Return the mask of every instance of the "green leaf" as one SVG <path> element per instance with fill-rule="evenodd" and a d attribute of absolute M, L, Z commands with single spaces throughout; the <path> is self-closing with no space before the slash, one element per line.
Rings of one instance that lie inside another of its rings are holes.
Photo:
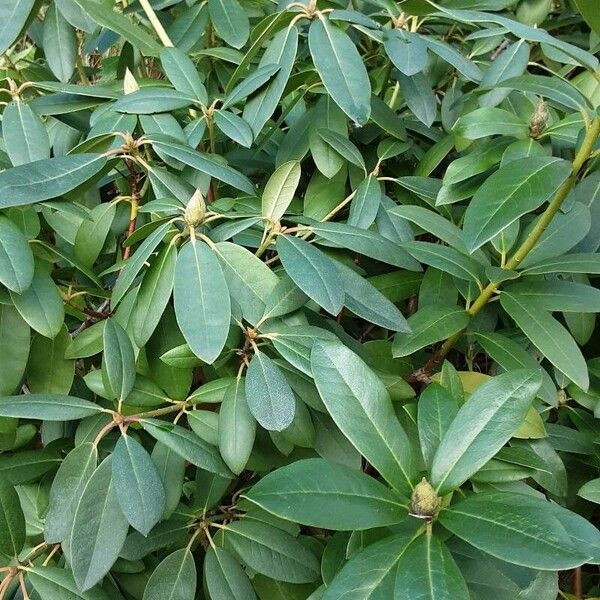
<path fill-rule="evenodd" d="M 402 248 L 409 252 L 418 261 L 441 270 L 463 280 L 479 282 L 483 279 L 483 269 L 481 264 L 453 248 L 435 243 L 420 241 L 408 241 L 402 243 Z"/>
<path fill-rule="evenodd" d="M 193 98 L 188 93 L 184 93 L 170 88 L 157 86 L 155 87 L 146 87 L 128 94 L 119 99 L 113 106 L 113 110 L 119 112 L 145 115 L 159 113 L 167 113 L 179 109 L 185 108 L 193 103 Z"/>
<path fill-rule="evenodd" d="M 169 301 L 174 283 L 177 254 L 176 246 L 169 244 L 163 248 L 155 258 L 145 274 L 138 292 L 132 320 L 133 337 L 137 345 L 141 347 L 147 343 L 156 328 Z"/>
<path fill-rule="evenodd" d="M 28 325 L 15 308 L 9 304 L 1 304 L 0 309 L 0 352 L 4 357 L 0 371 L 0 395 L 13 393 L 21 381 L 27 364 L 30 347 L 30 330 Z"/>
<path fill-rule="evenodd" d="M 592 30 L 598 35 L 600 35 L 600 16 L 598 15 L 597 6 L 595 5 L 593 0 L 574 0 L 575 5 Z"/>
<path fill-rule="evenodd" d="M 108 600 L 106 593 L 100 588 L 95 588 L 86 592 L 82 592 L 78 589 L 71 572 L 63 568 L 45 566 L 36 566 L 28 571 L 27 578 L 32 584 L 34 588 L 43 600 Z"/>
<path fill-rule="evenodd" d="M 459 569 L 445 544 L 429 532 L 416 538 L 403 553 L 398 563 L 398 571 L 395 584 L 395 593 L 394 598 L 398 600 L 405 597 L 416 598 L 426 598 L 430 600 L 469 600 L 471 596 L 466 583 Z"/>
<path fill-rule="evenodd" d="M 100 0 L 75 0 L 82 10 L 98 24 L 112 31 L 121 36 L 129 42 L 143 54 L 147 56 L 159 56 L 161 46 L 144 30 L 122 14 L 114 11 Z"/>
<path fill-rule="evenodd" d="M 236 0 L 208 0 L 208 9 L 211 20 L 217 35 L 221 38 L 229 45 L 239 49 L 243 47 L 249 38 L 249 22 L 244 9 Z"/>
<path fill-rule="evenodd" d="M 129 394 L 133 388 L 136 374 L 134 350 L 126 331 L 114 319 L 108 318 L 105 323 L 103 331 L 103 353 L 102 376 L 104 385 L 110 397 L 122 402 Z"/>
<path fill-rule="evenodd" d="M 275 222 L 279 221 L 283 216 L 291 202 L 300 180 L 301 173 L 301 169 L 299 161 L 289 161 L 278 167 L 270 177 L 266 184 L 262 197 L 262 217 L 267 220 Z"/>
<path fill-rule="evenodd" d="M 314 232 L 331 242 L 391 265 L 417 271 L 421 269 L 418 263 L 400 246 L 389 240 L 382 235 L 373 231 L 362 229 L 341 223 L 322 222 L 311 226 Z"/>
<path fill-rule="evenodd" d="M 523 422 L 542 381 L 540 371 L 536 370 L 518 370 L 497 376 L 480 386 L 460 409 L 445 433 L 434 455 L 431 471 L 431 482 L 439 495 L 443 495 L 457 488 L 482 467 L 504 445 Z"/>
<path fill-rule="evenodd" d="M 549 313 L 543 310 L 542 306 L 536 301 L 529 299 L 525 302 L 516 295 L 506 292 L 501 292 L 500 301 L 503 308 L 544 356 L 560 371 L 583 390 L 587 390 L 589 383 L 588 371 L 581 351 L 565 327 L 561 324 Z"/>
<path fill-rule="evenodd" d="M 475 194 L 465 213 L 464 233 L 465 244 L 471 253 L 488 241 L 523 215 L 536 209 L 551 198 L 556 191 L 570 174 L 571 168 L 569 163 L 561 159 L 553 157 L 530 157 L 520 160 L 517 166 L 513 163 L 501 168 L 487 179 Z"/>
<path fill-rule="evenodd" d="M 144 590 L 143 600 L 195 600 L 197 573 L 193 556 L 189 548 L 182 548 L 170 554 L 160 562 L 151 575 Z"/>
<path fill-rule="evenodd" d="M 407 508 L 401 499 L 378 481 L 360 472 L 345 466 L 315 458 L 298 461 L 269 474 L 252 487 L 245 496 L 260 507 L 281 518 L 315 527 L 336 530 L 360 530 L 386 526 L 401 522 L 407 514 Z"/>
<path fill-rule="evenodd" d="M 252 585 L 244 570 L 240 565 L 226 549 L 211 545 L 207 552 L 204 561 L 204 578 L 211 600 L 252 600 L 256 598 Z"/>
<path fill-rule="evenodd" d="M 574 312 L 579 313 L 600 312 L 600 290 L 584 284 L 556 279 L 547 281 L 531 281 L 513 284 L 505 287 L 506 291 L 515 296 L 522 302 L 526 303 L 531 301 L 548 311 Z"/>
<path fill-rule="evenodd" d="M 588 253 L 574 253 L 561 256 L 547 258 L 538 262 L 524 270 L 524 273 L 531 275 L 536 275 L 554 273 L 569 273 L 600 274 L 600 255 Z"/>
<path fill-rule="evenodd" d="M 251 413 L 264 428 L 271 431 L 281 431 L 287 428 L 293 421 L 295 409 L 295 397 L 283 374 L 274 362 L 263 352 L 256 352 L 252 358 L 248 367 L 245 382 L 245 393 L 248 406 Z"/>
<path fill-rule="evenodd" d="M 531 355 L 520 345 L 512 339 L 499 333 L 487 333 L 477 332 L 475 335 L 476 339 L 485 351 L 495 361 L 506 371 L 510 371 L 523 368 L 530 369 L 539 368 L 537 360 Z M 542 386 L 538 394 L 543 400 L 552 406 L 556 401 L 556 387 L 547 372 L 542 369 Z"/>
<path fill-rule="evenodd" d="M 76 33 L 73 27 L 69 24 L 55 5 L 50 5 L 45 15 L 43 23 L 43 47 L 47 63 L 50 69 L 59 81 L 66 83 L 69 81 L 75 68 L 77 52 L 77 40 Z"/>
<path fill-rule="evenodd" d="M 344 288 L 340 275 L 334 262 L 312 245 L 296 237 L 288 235 L 279 235 L 277 239 L 276 248 L 285 271 L 299 288 L 324 309 L 332 315 L 338 315 L 344 303 Z"/>
<path fill-rule="evenodd" d="M 213 112 L 214 123 L 224 135 L 235 142 L 243 146 L 248 148 L 252 145 L 253 137 L 253 133 L 248 123 L 241 117 L 228 111 L 221 110 L 217 110 Z"/>
<path fill-rule="evenodd" d="M 70 391 L 74 378 L 75 364 L 73 360 L 63 358 L 71 340 L 65 325 L 53 340 L 42 336 L 35 336 L 32 341 L 27 369 L 27 380 L 30 393 L 36 393 L 66 394 Z"/>
<path fill-rule="evenodd" d="M 252 324 L 256 324 L 264 313 L 266 300 L 277 284 L 278 279 L 271 269 L 250 251 L 242 246 L 229 242 L 220 242 L 215 245 L 215 250 L 220 263 L 221 263 L 231 298 L 238 304 L 245 320 Z"/>
<path fill-rule="evenodd" d="M 409 332 L 410 328 L 406 320 L 398 308 L 390 301 L 366 279 L 350 268 L 339 262 L 337 268 L 344 282 L 345 294 L 345 306 L 355 314 L 373 323 L 390 330 Z"/>
<path fill-rule="evenodd" d="M 219 412 L 218 423 L 218 444 L 222 458 L 234 474 L 240 474 L 244 469 L 250 456 L 254 443 L 256 431 L 256 422 L 248 406 L 245 393 L 245 382 L 237 378 L 226 390 Z"/>
<path fill-rule="evenodd" d="M 87 400 L 67 395 L 53 394 L 28 394 L 17 396 L 5 396 L 0 399 L 0 416 L 18 418 L 40 419 L 47 421 L 59 421 L 78 420 L 103 411 L 101 407 Z"/>
<path fill-rule="evenodd" d="M 390 536 L 371 544 L 361 551 L 354 554 L 338 573 L 327 587 L 323 596 L 323 600 L 337 600 L 341 598 L 349 600 L 381 600 L 393 598 L 397 571 L 397 565 L 412 540 L 412 536 L 403 533 Z"/>
<path fill-rule="evenodd" d="M 256 137 L 277 108 L 295 63 L 299 36 L 297 26 L 285 27 L 275 35 L 265 51 L 258 65 L 258 69 L 270 66 L 278 66 L 279 70 L 270 83 L 246 102 L 244 107 L 243 116 L 244 120 L 249 123 Z"/>
<path fill-rule="evenodd" d="M 279 65 L 268 64 L 258 68 L 250 74 L 246 76 L 244 80 L 231 90 L 224 100 L 222 106 L 223 109 L 236 104 L 249 96 L 259 89 L 273 77 L 280 69 Z"/>
<path fill-rule="evenodd" d="M 451 45 L 433 36 L 423 36 L 421 33 L 421 38 L 424 39 L 429 49 L 445 61 L 452 65 L 465 78 L 474 82 L 478 82 L 482 79 L 482 74 L 478 66 L 458 51 Z"/>
<path fill-rule="evenodd" d="M 26 238 L 16 225 L 7 218 L 0 216 L 0 282 L 10 290 L 19 294 L 28 289 L 32 282 L 34 274 L 34 265 L 33 254 Z"/>
<path fill-rule="evenodd" d="M 364 160 L 358 148 L 344 136 L 334 131 L 326 129 L 319 129 L 317 133 L 325 142 L 333 148 L 336 152 L 350 163 L 364 170 L 366 169 Z"/>
<path fill-rule="evenodd" d="M 575 545 L 558 519 L 546 513 L 546 501 L 541 499 L 532 502 L 528 496 L 496 492 L 473 495 L 441 511 L 439 518 L 442 525 L 458 536 L 477 548 L 507 562 L 535 569 L 548 570 L 560 570 L 573 568 L 582 564 L 588 560 L 589 556 Z"/>
<path fill-rule="evenodd" d="M 44 538 L 47 543 L 56 543 L 65 541 L 71 532 L 75 509 L 86 485 L 97 466 L 98 454 L 97 448 L 93 443 L 87 442 L 77 446 L 69 452 L 61 464 L 54 478 L 50 490 L 48 510 L 45 517 Z"/>
<path fill-rule="evenodd" d="M 4 111 L 2 121 L 4 130 L 12 132 L 4 138 L 6 151 L 13 165 L 16 166 L 50 158 L 50 141 L 45 125 L 37 114 L 31 109 L 30 105 L 19 101 L 9 102 Z"/>
<path fill-rule="evenodd" d="M 116 495 L 123 514 L 131 526 L 146 536 L 161 518 L 165 508 L 165 492 L 159 473 L 147 452 L 134 438 L 122 434 L 114 448 L 112 464 L 112 479 Z"/>
<path fill-rule="evenodd" d="M 9 3 L 3 4 L 0 9 L 0 23 L 3 23 L 0 27 L 0 53 L 4 53 L 21 34 L 29 19 L 36 0 L 14 0 Z"/>
<path fill-rule="evenodd" d="M 114 309 L 125 295 L 140 271 L 144 266 L 146 262 L 165 236 L 166 232 L 171 226 L 171 222 L 166 222 L 157 227 L 140 245 L 129 259 L 125 263 L 116 281 L 111 297 L 111 305 Z"/>
<path fill-rule="evenodd" d="M 194 64 L 184 51 L 174 47 L 170 47 L 161 49 L 160 56 L 161 64 L 168 78 L 174 86 L 176 90 L 188 96 L 196 99 L 204 105 L 208 105 L 208 95 Z"/>
<path fill-rule="evenodd" d="M 89 180 L 103 169 L 107 161 L 105 156 L 97 154 L 75 154 L 40 160 L 8 169 L 0 173 L 0 208 L 32 204 L 60 196 L 65 194 Z"/>
<path fill-rule="evenodd" d="M 368 121 L 371 110 L 371 88 L 367 72 L 360 55 L 351 39 L 339 28 L 331 24 L 327 18 L 322 16 L 312 22 L 309 31 L 309 48 L 316 68 L 328 92 L 339 107 L 355 122 L 359 125 L 363 125 Z"/>
<path fill-rule="evenodd" d="M 223 349 L 229 331 L 231 312 L 228 287 L 216 254 L 204 242 L 192 241 L 184 246 L 179 252 L 176 265 L 174 287 L 174 302 L 177 321 L 186 341 L 194 353 L 206 363 L 211 364 L 217 359 Z"/>
<path fill-rule="evenodd" d="M 34 275 L 30 286 L 21 294 L 10 291 L 11 300 L 20 314 L 30 327 L 45 337 L 52 338 L 56 337 L 62 328 L 64 319 L 64 309 L 63 302 L 53 281 L 44 268 L 37 264 L 34 271 Z"/>
<path fill-rule="evenodd" d="M 393 29 L 384 33 L 384 45 L 385 51 L 396 68 L 402 73 L 407 76 L 413 76 L 425 69 L 428 60 L 427 45 L 422 38 L 411 32 L 400 29 Z"/>
<path fill-rule="evenodd" d="M 418 405 L 418 416 L 417 421 L 420 445 L 425 463 L 430 466 L 441 441 L 446 433 L 459 410 L 458 403 L 447 389 L 436 383 L 431 383 L 421 394 Z"/>
<path fill-rule="evenodd" d="M 599 478 L 588 481 L 578 490 L 577 495 L 591 502 L 598 504 L 600 504 L 600 478 Z"/>
<path fill-rule="evenodd" d="M 315 384 L 328 411 L 339 428 L 355 447 L 396 490 L 406 493 L 412 489 L 416 468 L 409 441 L 395 415 L 387 390 L 381 381 L 358 356 L 339 342 L 316 341 L 311 354 L 311 363 Z"/>
<path fill-rule="evenodd" d="M 0 479 L 0 553 L 12 557 L 17 557 L 23 548 L 26 536 L 25 525 L 25 519 L 18 494 L 12 484 L 2 477 Z"/>
<path fill-rule="evenodd" d="M 225 535 L 226 542 L 245 563 L 255 571 L 277 580 L 293 583 L 306 583 L 316 580 L 319 576 L 319 565 L 315 555 L 305 546 L 290 534 L 274 526 L 256 521 L 245 520 L 230 523 L 226 526 Z"/>
<path fill-rule="evenodd" d="M 70 563 L 77 586 L 82 591 L 90 589 L 104 577 L 117 559 L 127 535 L 128 523 L 121 511 L 111 477 L 111 468 L 112 456 L 108 456 L 96 469 L 88 481 L 77 503 L 69 543 Z"/>
<path fill-rule="evenodd" d="M 418 119 L 427 127 L 431 127 L 436 118 L 437 112 L 437 101 L 435 95 L 428 78 L 425 74 L 421 73 L 408 77 L 398 72 L 398 78 L 402 91 L 403 97 L 408 107 Z"/>
<path fill-rule="evenodd" d="M 363 229 L 367 229 L 374 222 L 381 204 L 381 190 L 380 183 L 374 175 L 369 174 L 359 185 L 356 189 L 356 193 L 351 203 L 347 224 L 351 226 Z"/>
<path fill-rule="evenodd" d="M 420 349 L 441 340 L 446 339 L 464 329 L 468 324 L 470 319 L 468 313 L 463 309 L 454 306 L 426 305 L 420 309 L 407 320 L 412 333 L 398 332 L 394 338 L 392 351 L 394 358 L 408 356 Z"/>
<path fill-rule="evenodd" d="M 183 145 L 175 143 L 163 141 L 153 141 L 154 148 L 183 163 L 233 187 L 254 196 L 255 191 L 252 182 L 246 177 L 231 167 L 216 159 L 212 155 L 205 153 L 201 153 Z"/>
<path fill-rule="evenodd" d="M 193 433 L 183 427 L 155 419 L 144 418 L 140 422 L 144 429 L 153 437 L 193 464 L 212 473 L 218 474 L 224 477 L 231 477 L 231 473 L 221 458 L 216 448 L 203 440 Z"/>
<path fill-rule="evenodd" d="M 462 116 L 457 120 L 453 128 L 455 134 L 470 140 L 478 139 L 495 135 L 501 135 L 519 138 L 526 138 L 529 133 L 528 124 L 514 114 L 503 109 L 497 108 L 483 107 L 477 109 Z"/>

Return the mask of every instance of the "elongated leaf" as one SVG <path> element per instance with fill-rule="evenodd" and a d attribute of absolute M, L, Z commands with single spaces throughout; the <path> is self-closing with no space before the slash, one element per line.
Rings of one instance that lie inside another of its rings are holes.
<path fill-rule="evenodd" d="M 311 226 L 316 233 L 329 241 L 389 264 L 403 268 L 417 271 L 421 268 L 416 261 L 401 247 L 375 232 L 344 224 L 324 222 Z"/>
<path fill-rule="evenodd" d="M 421 449 L 426 463 L 430 466 L 441 441 L 449 428 L 459 410 L 458 403 L 447 389 L 436 383 L 431 383 L 422 393 L 419 399 L 417 424 Z"/>
<path fill-rule="evenodd" d="M 0 306 L 0 352 L 4 355 L 3 366 L 0 372 L 0 394 L 10 394 L 14 393 L 22 378 L 27 364 L 30 347 L 30 330 L 28 325 L 13 306 L 8 304 Z"/>
<path fill-rule="evenodd" d="M 210 364 L 216 360 L 223 348 L 228 335 L 231 313 L 228 288 L 220 265 L 214 252 L 203 242 L 190 242 L 181 249 L 178 255 L 175 274 L 174 291 L 175 310 L 179 326 L 189 346 L 198 357 Z"/>
<path fill-rule="evenodd" d="M 26 534 L 25 527 L 25 519 L 18 494 L 12 484 L 3 478 L 0 478 L 0 552 L 5 555 L 12 557 L 18 556 L 24 546 Z"/>
<path fill-rule="evenodd" d="M 550 313 L 546 312 L 539 303 L 530 299 L 524 301 L 517 296 L 507 292 L 503 292 L 500 299 L 502 306 L 537 348 L 553 365 L 581 388 L 587 390 L 589 383 L 589 378 L 586 364 L 581 352 L 577 345 L 567 330 Z"/>
<path fill-rule="evenodd" d="M 125 330 L 113 319 L 107 319 L 103 331 L 103 370 L 102 374 L 105 387 L 110 396 L 122 402 L 129 394 L 133 388 L 135 380 L 135 358 L 132 344 Z"/>
<path fill-rule="evenodd" d="M 194 600 L 196 593 L 196 580 L 197 576 L 194 558 L 188 548 L 181 548 L 164 558 L 152 573 L 144 591 L 144 600 L 162 600 L 166 598 L 177 600 Z"/>
<path fill-rule="evenodd" d="M 250 74 L 230 92 L 224 100 L 222 106 L 223 109 L 236 104 L 246 98 L 264 85 L 279 71 L 280 67 L 274 64 L 270 65 L 266 65 L 258 68 Z"/>
<path fill-rule="evenodd" d="M 301 170 L 299 161 L 290 161 L 279 166 L 271 176 L 267 182 L 262 197 L 262 218 L 272 221 L 279 221 L 289 206 L 292 200 L 300 179 L 301 174 Z"/>
<path fill-rule="evenodd" d="M 146 418 L 140 421 L 145 430 L 157 440 L 170 448 L 189 462 L 201 468 L 224 477 L 231 477 L 231 473 L 221 458 L 217 450 L 198 436 L 183 427 L 154 419 Z"/>
<path fill-rule="evenodd" d="M 412 535 L 402 533 L 387 537 L 370 545 L 365 549 L 352 556 L 327 587 L 323 596 L 323 600 L 335 600 L 342 598 L 349 600 L 381 600 L 393 598 L 397 571 L 397 565 L 412 540 Z"/>
<path fill-rule="evenodd" d="M 181 92 L 196 99 L 205 105 L 208 104 L 208 98 L 206 90 L 193 63 L 186 53 L 178 48 L 171 47 L 162 49 L 160 56 L 161 64 L 167 76 L 176 89 Z"/>
<path fill-rule="evenodd" d="M 519 494 L 497 493 L 480 493 L 472 496 L 440 512 L 440 522 L 456 535 L 478 548 L 502 560 L 531 568 L 546 570 L 566 569 L 575 567 L 587 561 L 590 555 L 586 554 L 585 548 L 576 547 L 560 522 L 544 512 L 545 500 L 539 500 L 533 503 Z"/>
<path fill-rule="evenodd" d="M 39 160 L 50 159 L 50 144 L 49 137 L 44 124 L 38 115 L 33 111 L 29 105 L 17 100 L 8 104 L 3 113 L 3 129 L 11 134 L 4 137 L 6 150 L 13 165 L 17 166 Z"/>
<path fill-rule="evenodd" d="M 371 90 L 368 74 L 356 47 L 345 33 L 336 26 L 331 24 L 328 19 L 322 17 L 313 21 L 309 30 L 309 48 L 316 68 L 328 92 L 339 107 L 354 121 L 359 125 L 364 125 L 368 120 L 371 110 L 370 100 Z"/>
<path fill-rule="evenodd" d="M 240 48 L 244 46 L 249 36 L 249 24 L 247 15 L 241 5 L 235 0 L 208 0 L 208 9 L 211 20 L 218 36 L 222 38 L 226 43 L 236 48 Z"/>
<path fill-rule="evenodd" d="M 36 566 L 28 572 L 27 578 L 41 597 L 50 600 L 107 600 L 108 597 L 101 588 L 97 587 L 88 591 L 83 592 L 79 590 L 70 571 L 66 569 L 62 568 L 46 566 Z"/>
<path fill-rule="evenodd" d="M 437 305 L 426 305 L 419 310 L 407 320 L 411 333 L 398 332 L 394 339 L 392 348 L 394 357 L 407 356 L 424 347 L 451 336 L 465 328 L 469 322 L 469 316 L 467 312 L 457 307 Z"/>
<path fill-rule="evenodd" d="M 107 161 L 105 156 L 97 154 L 77 154 L 39 160 L 8 169 L 0 173 L 0 208 L 15 206 L 26 205 L 54 198 L 67 193 L 93 177 L 104 167 Z"/>
<path fill-rule="evenodd" d="M 81 419 L 103 411 L 101 407 L 87 400 L 67 395 L 53 394 L 28 394 L 19 396 L 5 396 L 0 399 L 0 416 L 19 418 L 40 419 L 48 421 L 64 421 Z"/>
<path fill-rule="evenodd" d="M 218 443 L 221 456 L 233 473 L 238 474 L 242 472 L 245 467 L 253 447 L 256 431 L 256 421 L 249 409 L 245 394 L 245 383 L 237 378 L 226 390 L 219 413 L 218 430 Z"/>
<path fill-rule="evenodd" d="M 226 541 L 247 565 L 257 572 L 280 581 L 286 581 L 292 583 L 307 583 L 315 580 L 319 575 L 319 567 L 316 557 L 309 549 L 288 533 L 271 525 L 247 520 L 234 522 L 228 525 L 226 531 Z"/>
<path fill-rule="evenodd" d="M 467 247 L 471 253 L 488 241 L 523 215 L 539 207 L 551 197 L 570 174 L 570 165 L 564 160 L 552 157 L 531 157 L 519 161 L 518 166 L 510 164 L 500 169 L 486 180 L 476 193 L 469 205 L 465 214 L 464 234 Z"/>
<path fill-rule="evenodd" d="M 69 81 L 75 68 L 77 52 L 77 39 L 75 30 L 67 21 L 58 9 L 56 5 L 51 5 L 46 12 L 43 24 L 43 46 L 47 62 L 52 72 L 58 80 L 65 83 Z"/>
<path fill-rule="evenodd" d="M 393 29 L 386 33 L 384 39 L 384 45 L 386 53 L 396 68 L 406 76 L 412 76 L 422 71 L 426 67 L 428 58 L 427 45 L 421 38 L 413 33 L 400 29 Z"/>
<path fill-rule="evenodd" d="M 250 412 L 259 423 L 268 430 L 275 431 L 281 431 L 289 426 L 294 418 L 295 406 L 295 399 L 292 391 L 284 376 L 274 362 L 264 352 L 257 352 L 250 361 L 245 381 L 245 394 Z"/>
<path fill-rule="evenodd" d="M 255 190 L 253 184 L 243 175 L 231 167 L 217 160 L 208 154 L 198 152 L 188 147 L 179 144 L 161 141 L 156 141 L 152 143 L 156 150 L 163 152 L 167 155 L 237 189 L 253 195 Z"/>
<path fill-rule="evenodd" d="M 113 105 L 114 111 L 144 115 L 158 113 L 165 113 L 186 107 L 193 103 L 193 98 L 190 94 L 168 88 L 156 86 L 144 88 L 125 95 Z"/>
<path fill-rule="evenodd" d="M 112 10 L 111 7 L 103 3 L 99 0 L 75 0 L 82 10 L 98 24 L 109 29 L 114 32 L 123 37 L 142 53 L 148 56 L 158 56 L 160 52 L 160 45 L 144 30 L 122 14 Z"/>
<path fill-rule="evenodd" d="M 508 440 L 523 422 L 531 404 L 541 385 L 541 373 L 537 370 L 518 370 L 498 376 L 480 386 L 460 409 L 445 433 L 433 458 L 431 473 L 432 484 L 441 496 L 457 488 L 489 460 Z"/>
<path fill-rule="evenodd" d="M 311 526 L 337 530 L 359 530 L 399 523 L 406 516 L 407 510 L 401 499 L 380 483 L 356 470 L 320 459 L 305 459 L 281 468 L 265 477 L 246 494 L 247 498 L 264 509 L 279 517 Z"/>
<path fill-rule="evenodd" d="M 4 53 L 20 35 L 28 20 L 31 12 L 34 7 L 35 0 L 14 0 L 1 5 L 0 10 L 0 53 Z"/>
<path fill-rule="evenodd" d="M 12 221 L 4 217 L 0 217 L 0 282 L 10 290 L 21 294 L 28 289 L 32 282 L 34 274 L 34 267 L 33 254 L 25 236 Z"/>
<path fill-rule="evenodd" d="M 165 507 L 165 493 L 161 479 L 155 466 L 150 457 L 143 447 L 130 436 L 122 435 L 117 443 L 113 454 L 112 467 L 112 476 L 115 492 L 124 516 L 131 525 L 146 536 L 161 518 Z"/>
<path fill-rule="evenodd" d="M 412 488 L 415 475 L 415 466 L 408 438 L 396 418 L 387 390 L 380 380 L 359 357 L 339 342 L 329 342 L 319 341 L 314 344 L 311 356 L 311 363 L 314 380 L 320 395 L 328 411 L 342 432 L 396 490 L 406 493 Z"/>
<path fill-rule="evenodd" d="M 251 128 L 247 122 L 241 117 L 228 111 L 218 110 L 213 112 L 214 121 L 219 130 L 228 138 L 241 145 L 248 148 L 252 145 L 253 137 L 253 133 Z"/>
<path fill-rule="evenodd" d="M 147 343 L 156 328 L 169 301 L 173 287 L 177 255 L 177 251 L 175 245 L 169 245 L 164 247 L 152 263 L 145 275 L 137 295 L 137 301 L 133 316 L 133 334 L 136 344 L 141 347 Z"/>
<path fill-rule="evenodd" d="M 278 278 L 264 263 L 251 252 L 240 245 L 229 242 L 220 242 L 215 245 L 219 261 L 223 267 L 223 271 L 231 298 L 239 305 L 245 320 L 252 324 L 256 324 L 263 314 L 265 307 L 265 300 L 277 284 Z"/>
<path fill-rule="evenodd" d="M 436 537 L 429 533 L 420 536 L 410 544 L 398 562 L 398 571 L 395 584 L 395 592 L 394 599 L 399 600 L 404 597 L 417 598 L 426 598 L 430 600 L 469 600 L 471 597 L 465 581 L 459 569 L 445 544 Z"/>
<path fill-rule="evenodd" d="M 97 466 L 98 454 L 97 448 L 93 443 L 87 442 L 76 447 L 65 457 L 56 474 L 50 490 L 49 505 L 45 519 L 44 538 L 48 543 L 55 543 L 62 542 L 69 536 L 72 526 L 75 509 L 87 483 Z"/>
<path fill-rule="evenodd" d="M 251 582 L 241 566 L 226 549 L 215 546 L 211 546 L 207 552 L 204 561 L 204 577 L 210 596 L 212 600 L 252 600 L 256 598 Z"/>
<path fill-rule="evenodd" d="M 111 468 L 112 456 L 108 456 L 98 467 L 89 479 L 77 504 L 69 544 L 73 575 L 79 589 L 83 591 L 90 589 L 103 578 L 115 562 L 124 543 L 128 528 L 128 524 L 120 509 L 111 478 Z"/>
<path fill-rule="evenodd" d="M 555 281 L 534 281 L 512 284 L 505 290 L 518 297 L 520 301 L 526 303 L 530 300 L 541 306 L 545 310 L 552 312 L 556 311 L 569 312 L 600 312 L 600 291 L 588 285 L 569 281 L 553 280 Z"/>
<path fill-rule="evenodd" d="M 339 313 L 343 305 L 344 299 L 344 292 L 343 283 L 334 262 L 313 246 L 302 240 L 293 236 L 285 235 L 280 235 L 277 240 L 276 247 L 283 265 L 287 273 L 300 289 L 331 314 L 335 315 Z"/>

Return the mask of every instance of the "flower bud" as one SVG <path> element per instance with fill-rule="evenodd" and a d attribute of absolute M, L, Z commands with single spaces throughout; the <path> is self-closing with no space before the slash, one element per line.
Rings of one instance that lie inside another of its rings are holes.
<path fill-rule="evenodd" d="M 200 190 L 196 190 L 187 205 L 184 214 L 184 219 L 187 225 L 191 227 L 195 227 L 201 224 L 204 220 L 206 209 L 205 202 Z"/>
<path fill-rule="evenodd" d="M 414 489 L 411 498 L 411 514 L 420 518 L 429 519 L 436 516 L 441 506 L 441 500 L 437 495 L 434 489 L 425 477 Z"/>
<path fill-rule="evenodd" d="M 540 98 L 537 103 L 531 117 L 529 125 L 529 133 L 531 138 L 538 138 L 544 131 L 547 125 L 549 117 L 549 112 L 546 104 L 543 99 Z"/>

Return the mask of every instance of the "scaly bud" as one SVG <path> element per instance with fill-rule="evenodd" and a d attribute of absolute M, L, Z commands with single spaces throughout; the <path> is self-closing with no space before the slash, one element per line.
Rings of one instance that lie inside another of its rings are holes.
<path fill-rule="evenodd" d="M 550 115 L 546 104 L 543 99 L 540 98 L 537 103 L 531 117 L 529 125 L 529 136 L 535 139 L 541 135 L 545 129 Z"/>
<path fill-rule="evenodd" d="M 430 519 L 436 516 L 441 506 L 441 500 L 437 495 L 434 489 L 425 477 L 414 489 L 411 498 L 411 514 L 417 517 L 425 519 Z"/>
<path fill-rule="evenodd" d="M 199 225 L 203 222 L 205 216 L 206 208 L 204 199 L 200 190 L 196 190 L 187 205 L 184 214 L 184 219 L 187 225 L 191 227 L 195 227 Z"/>

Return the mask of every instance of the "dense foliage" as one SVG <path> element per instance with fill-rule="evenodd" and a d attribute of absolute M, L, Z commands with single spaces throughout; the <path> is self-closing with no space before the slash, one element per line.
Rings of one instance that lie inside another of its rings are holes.
<path fill-rule="evenodd" d="M 548 600 L 599 596 L 600 533 L 594 524 L 600 493 L 600 355 L 595 313 L 600 312 L 600 169 L 600 73 L 595 53 L 600 47 L 600 11 L 596 0 L 325 0 L 301 2 L 242 0 L 3 0 L 0 5 L 2 131 L 0 194 L 0 599 L 63 600 L 393 600 Z"/>

